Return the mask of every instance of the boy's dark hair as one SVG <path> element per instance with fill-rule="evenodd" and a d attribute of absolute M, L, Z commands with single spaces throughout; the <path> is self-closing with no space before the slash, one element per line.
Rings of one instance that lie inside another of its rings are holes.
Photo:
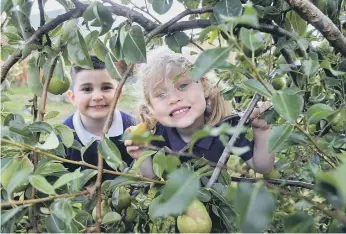
<path fill-rule="evenodd" d="M 73 89 L 75 83 L 76 75 L 80 72 L 85 70 L 89 70 L 91 69 L 87 69 L 74 64 L 71 67 L 70 73 L 72 81 L 71 83 L 71 87 L 69 88 Z M 98 57 L 94 55 L 90 55 L 94 71 L 95 70 L 101 70 L 106 69 L 105 63 L 98 58 Z"/>

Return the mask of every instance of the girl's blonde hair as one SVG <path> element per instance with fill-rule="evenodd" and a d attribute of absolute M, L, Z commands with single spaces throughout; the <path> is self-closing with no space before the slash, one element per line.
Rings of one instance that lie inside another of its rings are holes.
<path fill-rule="evenodd" d="M 139 120 L 148 124 L 151 129 L 155 129 L 157 121 L 153 116 L 147 105 L 151 105 L 149 93 L 150 88 L 163 81 L 166 82 L 172 82 L 171 80 L 172 70 L 176 76 L 177 75 L 189 72 L 193 65 L 195 59 L 192 56 L 176 53 L 165 47 L 160 47 L 153 50 L 149 54 L 147 63 L 138 67 L 138 82 L 142 90 L 141 94 L 143 94 L 142 100 L 143 100 L 139 106 L 137 115 Z M 205 112 L 206 121 L 208 125 L 212 126 L 216 125 L 219 121 L 232 114 L 232 107 L 231 102 L 225 101 L 221 92 L 224 85 L 221 81 L 220 83 L 214 72 L 208 72 L 201 80 L 207 105 Z"/>

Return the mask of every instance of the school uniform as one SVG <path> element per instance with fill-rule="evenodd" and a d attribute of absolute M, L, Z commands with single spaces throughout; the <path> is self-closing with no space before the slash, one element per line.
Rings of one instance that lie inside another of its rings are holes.
<path fill-rule="evenodd" d="M 98 157 L 97 148 L 98 142 L 102 137 L 94 135 L 86 130 L 83 125 L 81 119 L 78 109 L 74 114 L 68 117 L 63 123 L 65 125 L 75 130 L 74 137 L 82 146 L 86 145 L 94 138 L 96 139 L 88 149 L 84 152 L 83 157 L 84 161 L 90 164 L 97 166 L 98 162 Z M 122 139 L 121 140 L 122 135 L 127 128 L 136 124 L 135 118 L 131 115 L 127 113 L 117 110 L 115 110 L 112 124 L 106 136 L 108 138 L 117 146 L 122 156 L 122 159 L 129 167 L 133 160 L 131 156 L 127 154 L 126 148 Z M 82 161 L 81 155 L 81 151 L 71 148 L 66 148 L 66 154 L 68 159 L 75 161 Z M 73 171 L 81 166 L 66 163 L 65 166 L 68 170 Z M 114 179 L 116 176 L 108 174 L 103 174 L 103 180 Z M 104 169 L 108 169 L 113 170 L 108 164 L 104 160 Z"/>
<path fill-rule="evenodd" d="M 217 163 L 223 152 L 225 148 L 223 144 L 220 140 L 218 136 L 209 136 L 199 140 L 194 146 L 193 150 L 193 154 L 203 157 L 208 160 L 212 162 Z M 187 145 L 182 139 L 175 128 L 165 127 L 160 124 L 156 125 L 156 131 L 155 135 L 162 135 L 165 140 L 164 142 L 156 141 L 151 142 L 151 144 L 160 147 L 169 147 L 172 151 L 177 152 L 183 149 Z M 245 133 L 241 133 L 236 142 L 234 146 L 237 147 L 242 147 L 249 146 L 250 150 L 239 156 L 245 161 L 250 160 L 253 156 L 254 141 L 250 141 L 245 137 Z M 237 125 L 240 119 L 240 115 L 233 115 L 233 116 L 222 121 L 215 126 L 218 126 L 225 122 L 233 126 Z M 188 157 L 180 157 L 180 161 L 184 162 L 192 158 Z"/>

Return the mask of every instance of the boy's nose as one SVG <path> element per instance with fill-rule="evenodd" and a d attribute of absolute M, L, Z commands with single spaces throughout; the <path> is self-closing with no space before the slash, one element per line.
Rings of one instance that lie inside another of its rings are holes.
<path fill-rule="evenodd" d="M 98 101 L 103 99 L 103 94 L 100 92 L 96 91 L 94 92 L 92 97 L 93 101 Z"/>

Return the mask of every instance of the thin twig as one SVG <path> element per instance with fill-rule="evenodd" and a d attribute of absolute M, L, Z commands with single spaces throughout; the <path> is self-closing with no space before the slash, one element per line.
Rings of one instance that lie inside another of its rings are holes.
<path fill-rule="evenodd" d="M 151 17 L 157 22 L 160 24 L 161 24 L 161 21 L 159 20 L 153 15 L 149 12 L 146 1 L 145 0 L 146 8 L 148 10 L 143 10 L 143 9 L 139 7 L 130 0 L 129 2 L 137 9 L 138 9 L 143 12 L 150 16 Z"/>
<path fill-rule="evenodd" d="M 21 205 L 32 204 L 42 203 L 43 202 L 57 199 L 62 198 L 70 198 L 74 197 L 88 194 L 90 192 L 87 190 L 85 190 L 80 192 L 72 194 L 66 194 L 51 196 L 43 198 L 36 199 L 32 199 L 20 201 L 17 201 L 13 200 L 9 202 L 4 202 L 0 203 L 0 207 L 2 208 L 4 207 Z"/>
<path fill-rule="evenodd" d="M 148 33 L 147 37 L 147 41 L 150 41 L 152 38 L 161 33 L 166 29 L 167 29 L 181 19 L 188 15 L 193 14 L 200 14 L 213 11 L 213 8 L 202 8 L 198 9 L 187 9 L 176 16 L 167 22 L 157 27 L 153 30 Z"/>
<path fill-rule="evenodd" d="M 36 152 L 41 155 L 48 157 L 57 161 L 63 162 L 75 165 L 78 165 L 82 167 L 86 167 L 98 170 L 98 167 L 94 165 L 81 161 L 76 161 L 63 158 L 50 153 L 44 150 L 24 144 L 6 139 L 2 138 L 1 139 L 1 143 L 5 144 L 9 144 L 17 147 L 31 151 Z M 104 169 L 103 169 L 102 173 L 110 174 L 115 175 L 133 178 L 147 182 L 155 183 L 160 184 L 165 184 L 165 182 L 140 176 L 134 175 L 136 174 L 131 174 L 120 172 Z"/>
<path fill-rule="evenodd" d="M 191 39 L 190 42 L 192 44 L 202 51 L 204 51 L 204 49 Z"/>
<path fill-rule="evenodd" d="M 57 59 L 58 61 L 58 56 L 56 56 L 52 61 L 51 66 L 48 73 L 47 77 L 45 77 L 45 82 L 43 88 L 41 99 L 40 115 L 39 118 L 40 121 L 44 121 L 44 117 L 45 113 L 46 105 L 47 98 L 49 85 L 56 65 Z"/>
<path fill-rule="evenodd" d="M 334 219 L 338 220 L 345 225 L 346 225 L 346 220 L 344 216 L 339 213 L 341 212 L 337 211 L 330 211 L 325 209 L 327 208 L 320 203 L 318 203 L 312 200 L 312 198 L 307 197 L 295 192 L 291 192 L 285 189 L 279 188 L 278 187 L 268 183 L 265 180 L 264 183 L 265 185 L 278 191 L 283 194 L 303 200 L 304 200 L 308 202 L 314 207 L 324 213 L 330 217 L 334 218 Z"/>
<path fill-rule="evenodd" d="M 85 9 L 86 8 L 76 8 L 64 14 L 58 16 L 54 19 L 48 23 L 41 27 L 22 45 L 20 49 L 18 49 L 9 57 L 7 61 L 2 64 L 1 71 L 1 83 L 5 80 L 7 75 L 9 71 L 15 63 L 17 63 L 20 59 L 24 59 L 26 58 L 22 58 L 22 50 L 28 45 L 33 44 L 37 44 L 39 39 L 40 38 L 45 34 L 50 31 L 52 30 L 62 23 L 72 18 L 79 18 L 83 13 Z"/>
<path fill-rule="evenodd" d="M 224 150 L 218 162 L 219 165 L 225 165 L 230 155 L 231 151 L 231 150 L 240 134 L 241 130 L 241 129 L 245 123 L 249 118 L 258 101 L 260 100 L 261 96 L 260 94 L 256 93 L 253 98 L 244 114 L 239 121 L 237 128 L 235 132 L 232 136 Z M 209 189 L 218 178 L 220 174 L 222 168 L 216 167 L 211 177 L 206 186 Z"/>
<path fill-rule="evenodd" d="M 254 183 L 262 181 L 265 181 L 271 184 L 274 184 L 284 186 L 290 186 L 304 188 L 312 190 L 314 186 L 314 184 L 306 182 L 293 180 L 275 179 L 253 178 L 241 177 L 231 176 L 232 181 L 235 182 L 247 182 Z M 171 150 L 165 147 L 164 148 L 160 148 L 155 146 L 148 145 L 138 146 L 142 149 L 145 149 L 158 151 L 162 150 L 166 153 L 174 155 L 180 157 L 188 157 L 196 159 L 201 159 L 202 157 L 193 154 L 182 152 L 181 151 L 177 152 Z M 223 165 L 219 163 L 215 163 L 205 159 L 207 164 L 211 166 L 222 169 L 226 169 L 231 171 L 235 169 L 226 166 L 228 165 Z M 240 171 L 241 174 L 244 174 L 244 171 Z"/>
<path fill-rule="evenodd" d="M 299 126 L 299 124 L 295 124 L 294 127 L 295 127 L 306 136 L 313 145 L 317 150 L 322 157 L 332 168 L 336 168 L 336 163 L 338 163 L 334 161 L 334 158 L 332 158 L 326 153 L 324 151 L 315 141 L 314 139 Z"/>

